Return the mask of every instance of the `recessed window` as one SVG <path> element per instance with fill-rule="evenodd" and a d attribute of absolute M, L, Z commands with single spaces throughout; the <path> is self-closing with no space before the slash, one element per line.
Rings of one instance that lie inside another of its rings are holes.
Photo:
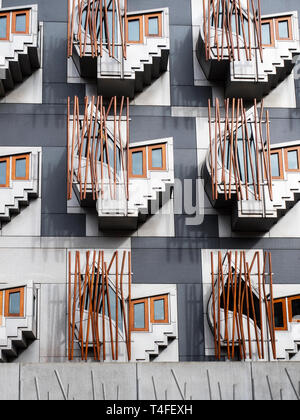
<path fill-rule="evenodd" d="M 272 177 L 276 177 L 274 178 L 280 177 L 279 157 L 279 156 L 278 152 L 273 154 L 271 154 L 271 161 Z"/>
<path fill-rule="evenodd" d="M 12 33 L 18 34 L 25 34 L 29 33 L 29 10 L 24 10 L 26 11 L 21 11 L 13 12 L 12 17 Z"/>
<path fill-rule="evenodd" d="M 151 37 L 161 37 L 162 35 L 162 17 L 161 13 L 157 13 L 159 14 L 145 15 L 145 35 Z"/>
<path fill-rule="evenodd" d="M 275 23 L 276 27 L 276 36 L 277 40 L 292 40 L 293 36 L 292 31 L 292 26 L 291 17 L 283 17 L 285 18 L 280 18 L 276 19 Z"/>
<path fill-rule="evenodd" d="M 10 20 L 9 18 L 9 14 L 2 14 L 4 13 L 0 14 L 0 40 L 8 40 L 9 38 L 9 24 Z"/>
<path fill-rule="evenodd" d="M 262 21 L 261 27 L 262 39 L 262 45 L 266 47 L 273 47 L 275 43 L 274 40 L 274 23 L 272 19 L 268 20 L 266 20 Z"/>
<path fill-rule="evenodd" d="M 289 309 L 289 322 L 300 322 L 300 296 L 294 296 L 296 297 L 291 297 L 288 299 Z"/>
<path fill-rule="evenodd" d="M 278 330 L 287 330 L 287 319 L 286 304 L 286 300 L 284 299 L 276 299 L 274 302 L 274 311 L 275 329 Z"/>
<path fill-rule="evenodd" d="M 138 299 L 140 300 L 136 300 L 132 301 L 132 308 L 131 312 L 132 320 L 132 330 L 135 331 L 147 331 L 149 330 L 148 307 L 148 299 Z"/>
<path fill-rule="evenodd" d="M 288 169 L 291 170 L 297 170 L 298 168 L 298 151 L 296 150 L 292 151 L 288 151 Z"/>
<path fill-rule="evenodd" d="M 168 323 L 168 295 L 161 295 L 163 296 L 158 296 L 150 298 L 151 316 L 151 322 L 154 323 Z"/>
<path fill-rule="evenodd" d="M 148 161 L 149 170 L 166 170 L 166 145 L 164 144 L 162 145 L 150 146 L 148 149 L 149 163 Z"/>
<path fill-rule="evenodd" d="M 28 180 L 29 178 L 29 155 L 23 155 L 19 156 L 13 156 L 12 161 L 12 179 L 15 180 Z"/>
<path fill-rule="evenodd" d="M 6 290 L 5 295 L 5 317 L 23 317 L 24 315 L 24 288 L 16 288 L 18 289 L 14 289 Z"/>
<path fill-rule="evenodd" d="M 9 185 L 9 158 L 0 159 L 0 187 L 8 187 Z"/>
<path fill-rule="evenodd" d="M 130 165 L 130 177 L 134 177 L 139 178 L 146 177 L 146 149 L 144 148 L 138 148 L 134 149 L 131 149 L 129 153 Z"/>
<path fill-rule="evenodd" d="M 143 35 L 142 37 L 143 31 L 143 25 L 142 16 L 138 16 L 140 17 L 131 17 L 127 19 L 127 41 L 130 43 L 142 43 L 143 41 Z"/>

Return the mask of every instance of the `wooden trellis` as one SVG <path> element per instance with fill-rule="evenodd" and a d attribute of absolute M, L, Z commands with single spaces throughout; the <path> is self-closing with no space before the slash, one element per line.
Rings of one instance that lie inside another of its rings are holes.
<path fill-rule="evenodd" d="M 72 187 L 73 183 L 79 184 L 80 194 L 80 199 L 83 200 L 87 198 L 88 187 L 90 184 L 93 200 L 97 200 L 99 196 L 100 191 L 103 196 L 104 186 L 104 164 L 108 175 L 109 188 L 111 199 L 116 198 L 117 178 L 117 154 L 120 154 L 120 163 L 123 176 L 124 186 L 124 190 L 127 200 L 129 199 L 129 174 L 128 176 L 129 140 L 130 133 L 129 124 L 129 98 L 122 97 L 119 104 L 117 97 L 113 97 L 107 106 L 104 106 L 103 96 L 93 97 L 90 102 L 89 97 L 85 97 L 84 114 L 80 116 L 79 99 L 75 96 L 73 106 L 73 112 L 71 109 L 70 98 L 68 98 L 68 110 L 67 108 L 68 122 L 67 145 L 68 147 L 67 178 L 67 193 L 68 199 L 72 199 Z M 126 139 L 122 139 L 122 134 L 121 123 L 124 109 L 126 116 Z M 110 139 L 113 143 L 113 162 L 110 161 L 109 144 Z M 108 130 L 108 117 L 113 118 L 113 127 L 111 131 Z M 103 162 L 105 154 L 107 162 Z"/>
<path fill-rule="evenodd" d="M 248 262 L 245 251 L 227 252 L 224 256 L 219 250 L 217 264 L 214 264 L 214 253 L 211 251 L 211 273 L 212 295 L 212 311 L 215 351 L 216 360 L 221 360 L 221 346 L 226 346 L 228 359 L 234 359 L 236 351 L 242 361 L 248 357 L 252 360 L 254 341 L 256 344 L 256 349 L 259 359 L 265 359 L 265 350 L 264 345 L 265 341 L 270 341 L 274 360 L 276 357 L 276 351 L 273 291 L 271 252 L 264 252 L 263 262 L 258 251 Z M 224 338 L 221 335 L 221 309 L 224 317 L 225 331 Z M 251 337 L 250 319 L 254 322 L 255 337 Z M 257 281 L 256 286 L 258 290 L 255 296 L 253 286 L 253 276 Z M 255 309 L 254 302 L 254 296 L 259 300 L 259 310 Z M 269 277 L 269 299 L 266 291 L 267 279 Z M 232 326 L 229 327 L 229 314 L 232 318 Z M 263 314 L 263 305 L 265 306 L 266 322 Z M 245 329 L 243 320 L 246 316 L 247 326 Z M 253 272 L 255 262 L 257 271 Z"/>
<path fill-rule="evenodd" d="M 72 56 L 74 44 L 78 45 L 81 58 L 87 54 L 93 57 L 103 56 L 103 48 L 107 49 L 110 56 L 114 58 L 116 54 L 117 47 L 121 47 L 122 56 L 126 59 L 127 53 L 126 47 L 125 24 L 127 16 L 127 0 L 68 0 L 68 57 Z M 120 41 L 115 37 L 120 33 Z M 110 28 L 110 19 L 112 21 Z"/>
<path fill-rule="evenodd" d="M 255 50 L 259 51 L 261 61 L 263 61 L 262 34 L 261 23 L 261 7 L 260 0 L 257 0 L 257 5 L 255 6 L 254 0 L 247 0 L 247 7 L 242 9 L 241 4 L 241 0 L 203 0 L 203 28 L 206 56 L 206 60 L 212 59 L 211 49 L 216 48 L 217 60 L 220 61 L 224 59 L 224 53 L 228 57 L 230 61 L 241 60 L 241 50 L 245 51 L 246 59 L 250 61 Z M 241 27 L 241 36 L 237 30 L 235 34 L 232 27 L 232 19 L 234 19 L 235 28 Z"/>
<path fill-rule="evenodd" d="M 110 343 L 110 352 L 112 360 L 119 360 L 119 325 L 121 321 L 124 328 L 126 349 L 128 360 L 131 360 L 131 324 L 130 319 L 131 285 L 131 251 L 123 251 L 121 267 L 119 271 L 119 252 L 115 251 L 110 261 L 105 261 L 104 251 L 86 251 L 84 269 L 82 270 L 80 251 L 75 251 L 75 256 L 70 250 L 68 257 L 69 274 L 68 285 L 68 359 L 73 361 L 75 343 L 79 344 L 81 359 L 87 361 L 90 344 L 90 331 L 92 335 L 92 344 L 94 359 L 98 361 L 105 361 L 107 356 L 107 342 Z M 115 318 L 113 326 L 109 288 L 113 286 L 116 297 Z M 125 299 L 124 281 L 126 260 L 128 269 L 128 279 L 126 283 L 127 299 Z M 114 272 L 112 281 L 109 274 L 114 268 Z M 105 328 L 108 320 L 109 331 Z M 119 300 L 121 305 L 121 311 L 119 311 Z M 106 302 L 108 315 L 106 315 Z"/>
<path fill-rule="evenodd" d="M 270 200 L 273 200 L 271 161 L 270 152 L 270 126 L 269 111 L 266 111 L 265 119 L 263 119 L 264 113 L 264 105 L 262 100 L 260 112 L 258 114 L 257 101 L 254 99 L 254 110 L 252 114 L 247 112 L 242 99 L 237 99 L 233 98 L 230 105 L 230 99 L 225 99 L 225 117 L 221 116 L 220 102 L 217 98 L 215 102 L 215 115 L 213 115 L 211 101 L 208 102 L 209 140 L 210 154 L 210 161 L 212 192 L 212 199 L 217 201 L 219 193 L 218 191 L 221 186 L 224 191 L 224 196 L 225 200 L 232 199 L 233 189 L 238 201 L 251 199 L 259 201 L 263 199 L 263 194 L 262 189 L 266 184 Z M 239 141 L 242 142 L 242 154 L 238 147 Z M 264 140 L 263 126 L 265 128 L 266 136 L 266 140 Z"/>

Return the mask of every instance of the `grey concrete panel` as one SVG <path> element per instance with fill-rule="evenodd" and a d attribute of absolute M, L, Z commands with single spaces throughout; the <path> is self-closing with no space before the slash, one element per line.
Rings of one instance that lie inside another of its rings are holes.
<path fill-rule="evenodd" d="M 290 284 L 299 284 L 300 282 L 299 274 L 300 258 L 300 250 L 289 250 L 283 249 L 281 250 L 272 250 L 272 268 L 274 273 L 273 278 L 274 283 L 279 284 L 289 283 Z"/>
<path fill-rule="evenodd" d="M 84 214 L 43 214 L 42 217 L 42 225 L 41 236 L 80 236 L 78 237 L 85 236 L 86 232 L 86 222 Z"/>
<path fill-rule="evenodd" d="M 180 284 L 177 289 L 178 297 L 178 335 L 180 362 L 183 357 L 189 357 L 191 361 L 198 361 L 201 356 L 205 355 L 204 336 L 204 324 L 202 286 L 201 284 Z M 201 273 L 199 271 L 198 276 L 200 282 L 201 277 Z"/>
<path fill-rule="evenodd" d="M 4 7 L 25 6 L 31 4 L 38 4 L 39 14 L 39 19 L 42 21 L 61 21 L 65 22 L 67 15 L 67 2 L 60 0 L 53 0 L 49 1 L 41 0 L 34 0 L 33 2 L 26 0 L 2 0 L 2 6 Z"/>
<path fill-rule="evenodd" d="M 43 149 L 42 178 L 42 213 L 67 213 L 67 175 L 66 177 L 67 169 L 67 151 L 65 147 L 48 147 Z"/>
<path fill-rule="evenodd" d="M 77 84 L 55 83 L 45 83 L 43 86 L 43 103 L 54 104 L 67 104 L 67 99 L 70 95 L 71 98 L 75 96 L 75 95 L 79 97 L 82 102 L 85 95 L 85 84 Z"/>
<path fill-rule="evenodd" d="M 193 54 L 192 43 L 192 26 L 181 26 L 172 26 L 170 29 L 171 49 L 170 52 L 170 67 L 171 85 L 182 85 L 193 86 L 194 84 Z"/>
<path fill-rule="evenodd" d="M 191 179 L 196 180 L 198 171 L 197 164 L 197 156 L 194 150 L 190 149 L 174 149 L 174 168 L 175 178 L 180 179 Z"/>
<path fill-rule="evenodd" d="M 88 364 L 78 363 L 70 364 L 60 363 L 54 364 L 51 363 L 47 364 L 28 364 L 22 365 L 21 374 L 21 400 L 37 400 L 36 382 L 38 386 L 39 393 L 41 400 L 47 400 L 49 391 L 50 400 L 63 400 L 67 394 L 68 384 L 69 386 L 69 400 L 92 400 L 95 395 L 95 400 L 101 400 L 105 399 L 110 400 L 133 400 L 137 398 L 136 385 L 136 365 L 119 363 L 113 364 Z M 59 383 L 60 380 L 63 390 Z"/>
<path fill-rule="evenodd" d="M 43 76 L 43 83 L 66 83 L 67 77 L 67 53 L 66 49 L 67 27 L 67 23 L 57 22 L 46 22 L 44 26 L 44 42 L 43 69 L 44 67 Z"/>
<path fill-rule="evenodd" d="M 16 364 L 9 364 L 0 364 L 0 400 L 19 400 L 19 364 L 15 363 Z"/>
<path fill-rule="evenodd" d="M 174 148 L 181 148 L 185 149 L 189 148 L 196 149 L 196 125 L 195 118 L 176 118 L 166 117 L 162 118 L 149 116 L 147 117 L 135 117 L 131 122 L 131 142 L 135 142 L 167 137 L 174 137 Z"/>
<path fill-rule="evenodd" d="M 174 400 L 190 399 L 197 400 L 232 400 L 234 395 L 236 400 L 252 400 L 251 385 L 251 368 L 250 364 L 214 363 L 185 363 L 173 364 L 169 363 L 149 364 L 142 363 L 137 365 L 139 382 L 139 394 L 141 399 L 155 399 L 154 385 L 159 400 L 164 400 L 167 392 L 167 399 Z M 151 376 L 154 380 L 149 380 Z"/>
<path fill-rule="evenodd" d="M 212 88 L 207 86 L 196 87 L 192 86 L 173 86 L 171 93 L 171 106 L 200 107 L 207 107 L 208 99 L 212 99 Z"/>
<path fill-rule="evenodd" d="M 300 399 L 299 381 L 300 375 L 300 363 L 294 362 L 274 362 L 270 363 L 252 363 L 252 370 L 255 398 L 257 400 L 296 400 Z"/>

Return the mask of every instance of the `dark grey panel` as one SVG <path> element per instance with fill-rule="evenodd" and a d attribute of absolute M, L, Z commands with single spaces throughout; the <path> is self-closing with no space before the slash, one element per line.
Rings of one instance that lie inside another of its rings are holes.
<path fill-rule="evenodd" d="M 24 6 L 22 5 L 38 4 L 39 12 L 39 20 L 44 21 L 58 21 L 67 22 L 67 6 L 68 2 L 63 0 L 36 0 L 32 1 L 24 0 L 2 0 L 2 7 Z"/>
<path fill-rule="evenodd" d="M 195 149 L 196 145 L 196 123 L 195 118 L 175 118 L 167 117 L 161 118 L 148 116 L 150 117 L 135 117 L 131 122 L 131 142 L 135 142 L 168 137 L 174 137 L 174 148 L 184 149 L 189 148 Z"/>
<path fill-rule="evenodd" d="M 192 47 L 193 40 L 192 39 L 192 27 L 184 26 L 172 26 L 170 29 L 170 39 L 171 43 L 170 60 L 170 67 L 171 85 L 184 85 L 193 86 L 194 84 L 193 50 Z"/>
<path fill-rule="evenodd" d="M 191 25 L 191 4 L 189 0 L 128 0 L 128 11 L 135 11 L 166 7 L 169 7 L 170 17 L 170 25 Z"/>
<path fill-rule="evenodd" d="M 54 104 L 67 104 L 67 100 L 68 96 L 73 97 L 78 95 L 82 103 L 85 95 L 85 84 L 77 84 L 55 83 L 45 83 L 43 86 L 43 103 Z"/>
<path fill-rule="evenodd" d="M 66 148 L 62 147 L 52 147 L 48 148 L 43 148 L 42 177 L 42 213 L 67 213 L 67 183 L 66 174 L 67 170 L 66 165 L 67 161 L 66 152 Z"/>
<path fill-rule="evenodd" d="M 206 215 L 203 220 L 203 222 L 199 225 L 191 226 L 187 225 L 187 218 L 193 218 L 196 216 L 175 215 L 174 222 L 175 220 L 175 231 L 176 237 L 183 238 L 189 238 L 190 242 L 196 241 L 200 238 L 218 238 L 218 217 L 214 215 Z"/>
<path fill-rule="evenodd" d="M 178 326 L 179 348 L 179 354 L 181 362 L 185 357 L 190 361 L 195 361 L 205 354 L 204 345 L 204 330 L 202 285 L 194 284 L 180 284 L 177 289 L 178 293 Z"/>
<path fill-rule="evenodd" d="M 300 261 L 300 250 L 290 250 L 283 249 L 279 250 L 272 250 L 272 266 L 274 275 L 273 278 L 274 283 L 279 284 L 287 284 L 285 283 L 294 284 L 300 284 L 300 277 L 299 273 Z"/>
<path fill-rule="evenodd" d="M 137 106 L 131 105 L 130 108 L 130 113 L 131 117 L 136 116 L 142 116 L 163 117 L 171 117 L 171 107 L 163 106 Z"/>
<path fill-rule="evenodd" d="M 43 74 L 43 82 L 46 83 L 54 82 L 55 83 L 66 83 L 67 79 L 67 53 L 66 48 L 67 28 L 67 24 L 58 22 L 46 22 L 44 25 L 44 37 Z"/>
<path fill-rule="evenodd" d="M 180 179 L 189 179 L 196 180 L 198 171 L 197 164 L 197 155 L 193 149 L 174 149 L 174 166 L 175 178 Z"/>
<path fill-rule="evenodd" d="M 76 237 L 81 237 L 86 235 L 86 219 L 85 215 L 81 214 L 44 214 L 42 218 L 42 235 L 40 236 L 47 237 L 57 236 Z"/>
<path fill-rule="evenodd" d="M 170 249 L 163 248 L 159 249 L 132 249 L 132 259 L 134 278 L 134 283 L 153 283 L 157 284 L 164 283 L 177 284 L 186 283 L 193 283 L 200 284 L 201 280 L 201 250 L 177 249 Z"/>
<path fill-rule="evenodd" d="M 212 99 L 212 88 L 207 86 L 196 87 L 192 86 L 173 86 L 171 92 L 171 102 L 172 106 L 191 107 L 207 107 L 208 99 Z"/>

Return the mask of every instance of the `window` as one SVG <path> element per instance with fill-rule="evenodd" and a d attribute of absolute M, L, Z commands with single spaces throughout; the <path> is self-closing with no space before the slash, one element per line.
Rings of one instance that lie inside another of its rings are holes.
<path fill-rule="evenodd" d="M 24 288 L 15 288 L 17 289 L 12 289 L 6 290 L 5 295 L 5 309 L 4 316 L 7 317 L 23 317 L 24 315 Z"/>
<path fill-rule="evenodd" d="M 261 28 L 262 34 L 262 45 L 266 47 L 272 47 L 275 45 L 274 36 L 274 29 L 273 20 L 271 19 L 269 20 L 262 20 Z"/>
<path fill-rule="evenodd" d="M 134 148 L 129 151 L 129 176 L 133 178 L 143 178 L 147 176 L 146 159 L 146 149 L 144 148 Z"/>
<path fill-rule="evenodd" d="M 148 164 L 149 170 L 166 170 L 166 145 L 164 144 L 162 145 L 157 145 L 148 147 Z"/>
<path fill-rule="evenodd" d="M 29 155 L 27 154 L 28 155 L 23 155 L 13 156 L 12 159 L 12 180 L 28 180 L 29 178 Z"/>
<path fill-rule="evenodd" d="M 150 317 L 151 323 L 168 323 L 168 295 L 163 295 L 161 296 L 151 297 L 150 300 Z"/>
<path fill-rule="evenodd" d="M 300 148 L 296 148 L 298 147 L 294 148 L 288 148 L 284 150 L 285 154 L 285 167 L 286 171 L 293 172 L 295 172 L 300 171 L 299 165 L 300 159 Z"/>
<path fill-rule="evenodd" d="M 149 37 L 161 37 L 162 35 L 162 17 L 161 13 L 159 13 L 155 14 L 145 15 L 145 35 Z"/>
<path fill-rule="evenodd" d="M 282 17 L 284 18 L 279 18 L 275 20 L 276 34 L 276 39 L 279 40 L 292 40 L 293 38 L 291 17 Z"/>
<path fill-rule="evenodd" d="M 287 318 L 286 303 L 286 299 L 284 298 L 282 299 L 278 299 L 274 300 L 273 306 L 274 310 L 275 328 L 275 330 L 279 330 L 285 331 L 288 329 L 287 326 Z"/>
<path fill-rule="evenodd" d="M 10 168 L 10 162 L 9 158 L 0 158 L 0 187 L 9 187 Z"/>
<path fill-rule="evenodd" d="M 12 33 L 19 34 L 28 34 L 29 32 L 29 10 L 20 10 L 22 11 L 17 11 L 12 13 Z"/>
<path fill-rule="evenodd" d="M 0 13 L 0 40 L 9 40 L 10 30 L 10 14 L 8 13 Z"/>
<path fill-rule="evenodd" d="M 300 296 L 295 296 L 293 297 L 288 298 L 289 317 L 289 322 L 300 322 Z"/>
<path fill-rule="evenodd" d="M 273 152 L 271 152 L 271 162 L 272 178 L 275 179 L 283 179 L 284 177 L 283 171 L 282 152 L 280 149 L 279 151 Z"/>
<path fill-rule="evenodd" d="M 3 293 L 4 292 L 0 291 L 0 326 L 2 325 L 2 321 L 3 309 Z"/>
<path fill-rule="evenodd" d="M 140 300 L 135 300 L 131 302 L 132 307 L 131 308 L 131 315 L 132 331 L 148 331 L 149 329 L 149 322 L 148 299 L 138 299 Z"/>
<path fill-rule="evenodd" d="M 127 18 L 127 42 L 130 43 L 143 43 L 143 16 L 132 16 Z"/>

